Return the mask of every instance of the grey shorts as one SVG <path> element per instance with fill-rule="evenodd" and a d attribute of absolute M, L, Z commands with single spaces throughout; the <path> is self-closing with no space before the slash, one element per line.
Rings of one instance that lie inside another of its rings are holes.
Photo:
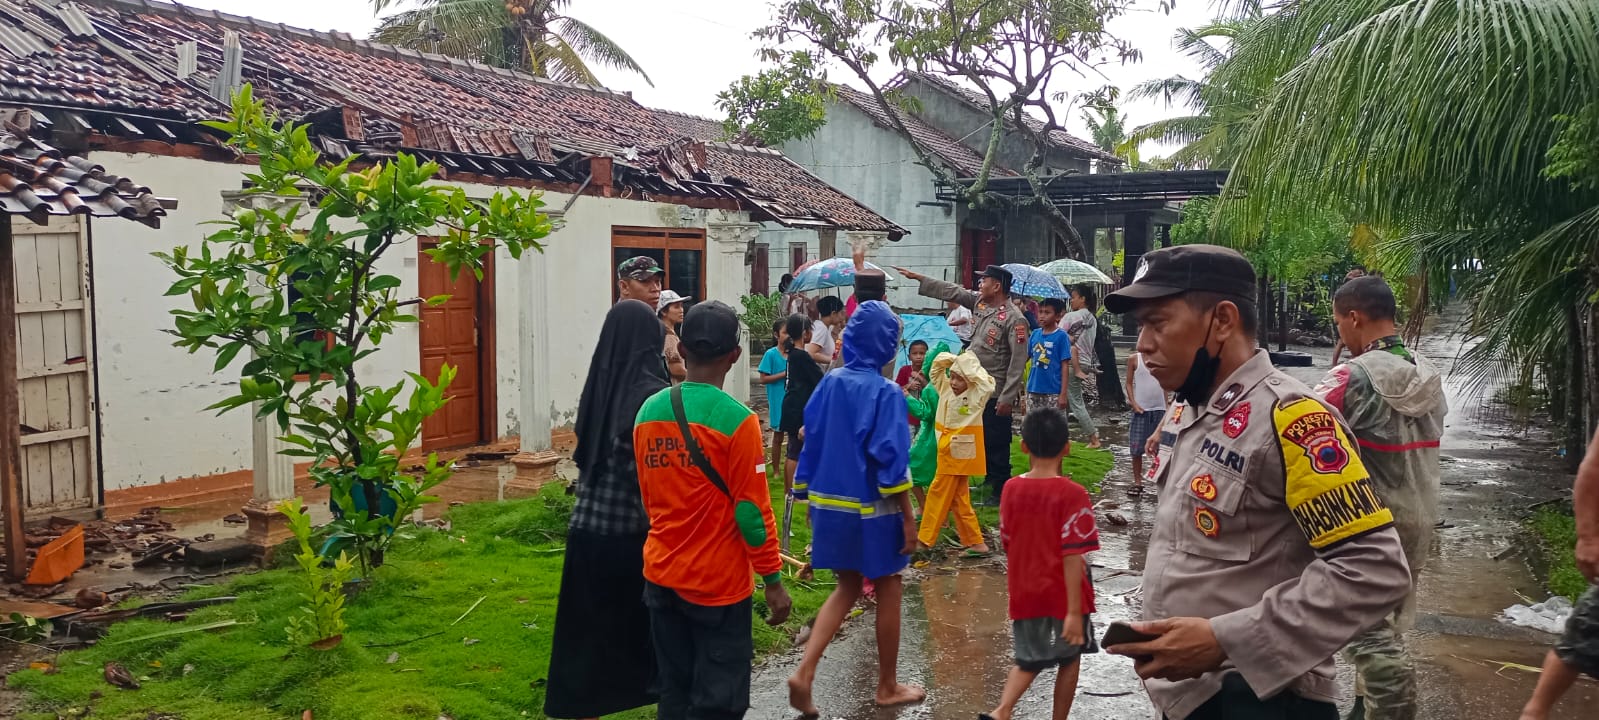
<path fill-rule="evenodd" d="M 1554 651 L 1559 658 L 1570 667 L 1595 679 L 1599 679 L 1599 585 L 1590 585 L 1586 591 L 1580 596 L 1568 621 L 1564 632 Z"/>
<path fill-rule="evenodd" d="M 1014 660 L 1017 667 L 1023 671 L 1037 673 L 1054 666 L 1067 666 L 1077 661 L 1082 654 L 1098 653 L 1091 616 L 1084 615 L 1084 644 L 1080 646 L 1067 645 L 1061 638 L 1064 620 L 1056 618 L 1036 618 L 1013 621 Z"/>

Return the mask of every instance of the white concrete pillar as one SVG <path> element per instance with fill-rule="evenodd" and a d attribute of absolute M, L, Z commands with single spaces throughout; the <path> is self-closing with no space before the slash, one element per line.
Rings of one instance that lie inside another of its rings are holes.
<path fill-rule="evenodd" d="M 754 244 L 760 233 L 760 225 L 756 223 L 736 222 L 709 222 L 707 226 L 707 299 L 718 300 L 742 313 L 741 297 L 748 293 L 750 285 L 749 257 Z M 740 362 L 734 366 L 727 380 L 725 391 L 742 402 L 748 403 L 751 379 L 750 362 Z M 741 328 L 741 341 L 748 354 L 749 336 L 747 328 Z"/>
<path fill-rule="evenodd" d="M 527 252 L 517 264 L 518 280 L 519 346 L 520 382 L 520 452 L 513 460 L 519 469 L 535 472 L 551 469 L 560 457 L 551 449 L 552 407 L 550 380 L 551 349 L 555 346 L 549 323 L 550 302 L 548 294 L 550 267 L 548 256 L 540 252 Z M 552 222 L 558 224 L 564 215 L 560 210 L 545 210 Z"/>

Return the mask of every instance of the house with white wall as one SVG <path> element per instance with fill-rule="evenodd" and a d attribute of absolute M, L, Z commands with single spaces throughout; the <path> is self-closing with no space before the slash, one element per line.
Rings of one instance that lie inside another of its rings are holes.
<path fill-rule="evenodd" d="M 914 101 L 915 113 L 896 106 L 887 111 L 871 94 L 843 85 L 835 86 L 825 125 L 812 137 L 783 144 L 782 153 L 831 185 L 875 209 L 909 232 L 909 236 L 871 252 L 874 262 L 909 267 L 933 277 L 970 285 L 974 273 L 989 264 L 1015 262 L 1034 264 L 1066 256 L 1062 234 L 1035 209 L 994 207 L 977 210 L 941 197 L 935 174 L 923 165 L 912 143 L 960 179 L 978 176 L 993 121 L 983 100 L 967 89 L 934 75 L 910 72 L 893 83 L 893 89 Z M 1123 163 L 1119 158 L 1061 129 L 1048 133 L 1043 176 L 1116 172 Z M 848 247 L 811 234 L 778 229 L 763 234 L 774 248 L 789 246 L 790 268 L 809 258 L 848 255 Z M 1005 130 L 992 177 L 1015 179 L 1033 152 L 1032 145 L 1020 132 Z M 890 301 L 901 308 L 934 309 L 940 305 L 917 295 L 914 284 L 901 281 L 890 288 Z M 1073 218 L 1073 224 L 1090 244 L 1097 228 L 1120 226 L 1122 218 L 1101 212 Z M 721 124 L 700 118 L 698 125 L 682 124 L 683 130 L 721 136 Z M 909 141 L 897 130 L 889 112 L 911 133 Z M 1044 124 L 1034 119 L 1035 131 Z"/>
<path fill-rule="evenodd" d="M 412 238 L 376 271 L 402 277 L 406 294 L 450 293 L 454 318 L 472 318 L 471 334 L 429 316 L 396 332 L 359 370 L 375 383 L 393 383 L 407 372 L 430 372 L 445 360 L 460 367 L 450 406 L 424 429 L 423 450 L 516 440 L 529 452 L 549 449 L 552 430 L 571 425 L 600 323 L 614 298 L 616 260 L 638 254 L 655 256 L 666 270 L 665 286 L 689 296 L 740 305 L 766 227 L 897 238 L 906 231 L 772 150 L 705 142 L 687 136 L 626 95 L 597 87 L 563 84 L 454 59 L 154 0 L 82 0 L 0 7 L 0 84 L 0 104 L 28 107 L 36 118 L 34 137 L 159 189 L 179 206 L 155 232 L 129 223 L 81 225 L 69 230 L 84 252 L 83 316 L 90 350 L 81 362 L 96 391 L 84 407 L 86 430 L 95 440 L 87 507 L 122 511 L 144 506 L 182 504 L 247 487 L 262 470 L 257 429 L 246 411 L 216 416 L 203 409 L 230 394 L 238 371 L 213 372 L 214 358 L 171 347 L 171 312 L 183 299 L 162 296 L 173 278 L 152 252 L 199 246 L 211 221 L 236 208 L 252 165 L 197 122 L 226 116 L 230 91 L 246 83 L 284 120 L 307 124 L 317 146 L 333 161 L 356 155 L 356 165 L 404 152 L 441 164 L 439 179 L 483 198 L 506 188 L 539 193 L 559 226 L 542 251 L 515 261 L 501 248 L 480 282 L 467 275 L 451 284 L 424 253 L 428 238 Z M 747 367 L 738 367 L 728 386 L 736 395 L 748 389 Z M 25 498 L 30 515 L 46 514 L 54 499 Z"/>

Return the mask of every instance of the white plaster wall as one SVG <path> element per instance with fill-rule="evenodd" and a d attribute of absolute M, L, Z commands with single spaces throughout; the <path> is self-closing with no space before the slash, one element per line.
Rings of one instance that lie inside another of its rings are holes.
<path fill-rule="evenodd" d="M 180 203 L 156 231 L 137 223 L 99 220 L 92 223 L 95 312 L 98 346 L 104 487 L 107 491 L 151 485 L 177 479 L 250 469 L 252 436 L 248 411 L 240 410 L 218 417 L 204 408 L 231 394 L 237 368 L 213 374 L 214 354 L 191 355 L 171 345 L 171 310 L 187 303 L 187 297 L 162 297 L 173 276 L 151 253 L 185 245 L 196 250 L 208 229 L 203 223 L 223 216 L 222 192 L 241 190 L 247 166 L 188 159 L 100 152 L 90 158 Z M 522 385 L 521 352 L 523 294 L 532 294 L 528 306 L 546 313 L 554 342 L 547 350 L 551 425 L 558 428 L 572 424 L 592 350 L 610 302 L 614 271 L 609 260 L 612 225 L 706 228 L 708 222 L 743 223 L 746 214 L 680 210 L 676 205 L 584 196 L 566 213 L 564 225 L 546 240 L 543 258 L 522 260 L 546 263 L 547 288 L 521 288 L 516 262 L 503 247 L 496 250 L 497 435 L 508 438 L 519 434 Z M 373 383 L 393 384 L 420 367 L 418 325 L 403 324 L 356 371 Z M 736 253 L 708 238 L 706 252 L 707 294 L 735 306 L 749 283 L 741 245 Z M 376 270 L 402 278 L 401 296 L 417 294 L 417 248 L 413 239 L 387 254 Z M 488 197 L 500 188 L 461 183 L 472 196 Z M 748 378 L 729 378 L 730 393 L 747 394 Z M 560 209 L 571 196 L 551 193 L 544 198 L 549 208 Z"/>
<path fill-rule="evenodd" d="M 934 179 L 930 171 L 918 164 L 914 150 L 896 133 L 878 126 L 848 103 L 835 103 L 828 108 L 828 123 L 811 139 L 784 144 L 782 150 L 788 157 L 883 216 L 908 230 L 910 234 L 871 253 L 873 263 L 903 266 L 932 277 L 957 281 L 959 237 L 955 212 L 916 204 L 935 200 Z M 942 304 L 917 295 L 915 284 L 902 280 L 891 285 L 889 300 L 894 306 L 930 310 Z M 774 255 L 779 247 L 787 248 L 789 242 L 808 242 L 810 258 L 817 257 L 818 239 L 813 231 L 770 231 L 762 235 L 762 242 L 771 242 Z M 848 256 L 850 245 L 841 231 L 835 250 Z"/>

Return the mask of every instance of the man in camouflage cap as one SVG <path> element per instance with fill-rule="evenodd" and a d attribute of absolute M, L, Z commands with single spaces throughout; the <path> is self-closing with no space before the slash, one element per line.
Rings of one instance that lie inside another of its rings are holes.
<path fill-rule="evenodd" d="M 662 269 L 656 260 L 647 256 L 636 256 L 623 261 L 617 268 L 617 278 L 619 294 L 618 301 L 625 299 L 635 299 L 647 303 L 652 309 L 657 306 L 662 288 Z"/>

